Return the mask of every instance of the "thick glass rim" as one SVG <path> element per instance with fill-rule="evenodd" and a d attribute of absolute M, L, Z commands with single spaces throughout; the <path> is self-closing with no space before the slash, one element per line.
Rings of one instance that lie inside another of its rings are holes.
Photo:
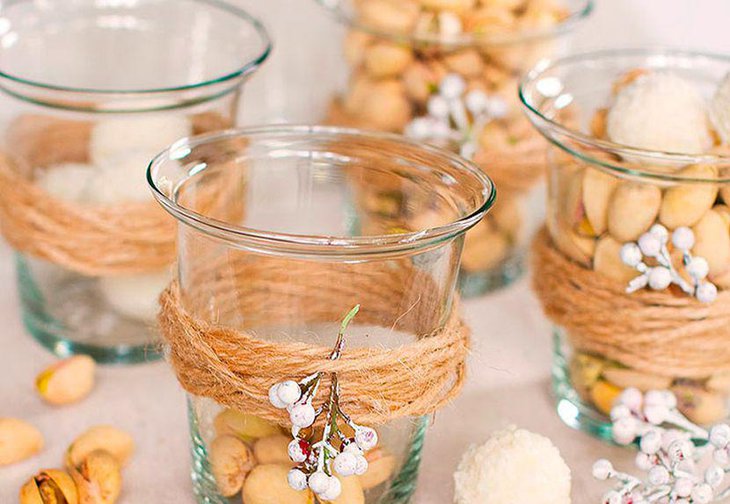
<path fill-rule="evenodd" d="M 465 232 L 479 222 L 493 205 L 496 199 L 496 189 L 491 179 L 474 163 L 448 151 L 395 134 L 336 127 L 286 124 L 239 128 L 181 139 L 155 157 L 147 167 L 147 181 L 157 201 L 173 216 L 205 233 L 238 242 L 250 242 L 284 251 L 288 249 L 311 250 L 323 255 L 376 254 L 423 247 L 433 243 L 445 241 Z M 332 136 L 340 139 L 377 140 L 415 147 L 429 154 L 438 156 L 469 175 L 482 187 L 483 201 L 466 215 L 446 224 L 418 231 L 388 234 L 347 237 L 284 233 L 233 225 L 201 214 L 179 204 L 160 186 L 155 174 L 164 164 L 179 158 L 181 152 L 189 152 L 194 148 L 210 143 L 244 137 L 254 137 L 275 139 L 279 136 L 321 137 Z"/>
<path fill-rule="evenodd" d="M 122 89 L 101 89 L 58 85 L 26 78 L 3 71 L 0 66 L 0 79 L 5 79 L 23 85 L 38 89 L 68 93 L 91 94 L 100 96 L 171 93 L 175 92 L 195 90 L 219 84 L 248 75 L 257 69 L 269 56 L 273 47 L 273 43 L 268 31 L 262 22 L 244 10 L 222 0 L 188 0 L 197 3 L 207 5 L 220 9 L 234 16 L 251 25 L 259 36 L 262 47 L 261 51 L 254 57 L 235 70 L 217 77 L 189 84 L 156 88 Z"/>
<path fill-rule="evenodd" d="M 446 39 L 436 34 L 408 34 L 386 31 L 382 30 L 360 21 L 343 5 L 343 0 L 315 0 L 339 22 L 351 27 L 378 37 L 406 43 L 441 46 L 455 48 L 499 46 L 506 46 L 552 38 L 570 31 L 591 15 L 595 5 L 594 0 L 582 0 L 578 7 L 572 10 L 568 16 L 553 27 L 535 30 L 517 30 L 512 33 L 488 36 L 476 33 L 466 33 L 456 36 L 450 36 Z"/>
<path fill-rule="evenodd" d="M 730 163 L 730 156 L 710 153 L 692 154 L 644 149 L 597 138 L 570 127 L 542 112 L 538 104 L 531 101 L 528 90 L 534 87 L 535 83 L 551 71 L 596 60 L 607 60 L 626 57 L 684 58 L 715 61 L 727 64 L 730 72 L 730 55 L 708 52 L 679 49 L 660 46 L 652 47 L 615 49 L 585 52 L 553 60 L 543 60 L 523 76 L 519 85 L 519 98 L 528 117 L 538 130 L 542 132 L 550 142 L 561 148 L 570 154 L 583 160 L 623 174 L 658 179 L 658 180 L 706 183 L 710 180 L 714 182 L 725 182 L 722 178 L 707 179 L 687 177 L 678 174 L 655 171 L 611 163 L 605 159 L 592 156 L 587 152 L 593 151 L 614 154 L 625 159 L 641 159 L 647 162 L 654 162 L 658 165 L 725 164 Z M 577 149 L 556 138 L 556 136 L 571 140 L 585 149 Z"/>

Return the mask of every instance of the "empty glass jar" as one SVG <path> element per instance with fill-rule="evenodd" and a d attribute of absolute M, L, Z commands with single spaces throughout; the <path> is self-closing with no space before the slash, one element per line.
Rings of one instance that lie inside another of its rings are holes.
<path fill-rule="evenodd" d="M 39 342 L 60 356 L 81 352 L 103 362 L 134 362 L 156 356 L 154 322 L 158 295 L 169 280 L 175 240 L 173 222 L 157 208 L 143 177 L 147 164 L 157 153 L 179 138 L 235 125 L 242 85 L 267 57 L 271 46 L 265 29 L 245 12 L 221 1 L 185 0 L 148 0 L 116 2 L 49 0 L 13 2 L 0 7 L 0 84 L 7 121 L 3 127 L 4 149 L 9 156 L 3 181 L 3 231 L 17 251 L 17 266 L 22 312 L 26 327 Z"/>
<path fill-rule="evenodd" d="M 494 201 L 494 190 L 488 179 L 473 165 L 453 155 L 394 136 L 331 128 L 283 126 L 245 129 L 178 142 L 154 160 L 148 176 L 158 201 L 179 221 L 178 271 L 180 303 L 199 323 L 218 331 L 243 331 L 262 340 L 282 345 L 296 343 L 332 348 L 343 316 L 358 303 L 362 307 L 350 326 L 344 354 L 364 348 L 397 348 L 434 333 L 445 324 L 452 308 L 464 232 L 482 218 Z M 287 454 L 289 425 L 275 425 L 247 412 L 224 406 L 212 398 L 189 395 L 194 487 L 199 502 L 214 503 L 241 502 L 252 504 L 267 502 L 314 502 L 308 490 L 296 492 L 287 486 L 286 473 L 293 465 Z M 343 480 L 343 496 L 337 502 L 407 502 L 415 487 L 427 418 L 403 417 L 376 426 L 381 440 L 371 456 L 369 472 Z M 414 203 L 396 219 L 402 223 L 435 204 L 445 219 L 437 226 L 385 235 L 390 223 L 369 208 L 362 183 L 372 176 L 387 179 Z M 216 455 L 223 441 L 243 444 L 239 452 L 257 454 L 239 481 L 222 479 Z M 234 337 L 230 346 L 214 338 L 209 346 L 230 355 L 242 349 Z M 235 372 L 249 386 L 265 370 L 246 367 Z M 180 378 L 190 370 L 182 369 L 180 348 L 171 348 L 171 360 Z M 230 203 L 210 212 L 205 203 L 212 192 Z M 215 377 L 210 367 L 191 384 L 195 387 Z M 367 230 L 358 230 L 354 222 L 369 222 Z M 348 384 L 344 379 L 341 392 L 347 402 Z M 375 380 L 374 376 L 357 376 L 357 380 Z M 277 361 L 267 357 L 267 369 Z M 201 361 L 192 354 L 190 364 Z M 239 391 L 248 398 L 250 389 Z"/>

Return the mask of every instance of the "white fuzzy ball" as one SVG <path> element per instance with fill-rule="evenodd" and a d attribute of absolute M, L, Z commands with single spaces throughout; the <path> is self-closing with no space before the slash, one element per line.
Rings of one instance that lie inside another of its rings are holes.
<path fill-rule="evenodd" d="M 293 489 L 299 491 L 304 491 L 307 487 L 307 478 L 304 472 L 298 469 L 293 469 L 289 471 L 287 478 L 289 486 Z"/>
<path fill-rule="evenodd" d="M 340 480 L 336 477 L 332 476 L 329 480 L 329 485 L 326 491 L 319 494 L 320 500 L 329 501 L 334 501 L 341 495 L 342 491 L 342 486 Z"/>
<path fill-rule="evenodd" d="M 275 407 L 279 409 L 284 409 L 289 405 L 283 402 L 279 397 L 278 392 L 279 382 L 270 387 L 268 394 L 269 402 Z"/>
<path fill-rule="evenodd" d="M 306 403 L 304 404 L 297 404 L 292 407 L 290 411 L 290 421 L 295 427 L 302 428 L 306 428 L 312 425 L 315 419 L 316 413 L 311 404 Z"/>
<path fill-rule="evenodd" d="M 361 456 L 352 453 L 344 452 L 336 456 L 333 465 L 335 471 L 339 474 L 346 477 L 356 474 L 358 463 L 358 457 Z"/>
<path fill-rule="evenodd" d="M 284 403 L 288 405 L 293 404 L 298 401 L 301 397 L 301 389 L 299 385 L 296 381 L 291 380 L 287 380 L 279 384 L 277 390 L 277 394 L 280 400 Z"/>
<path fill-rule="evenodd" d="M 510 428 L 494 433 L 486 443 L 480 446 L 472 446 L 464 455 L 454 476 L 455 484 L 455 504 L 512 504 L 519 503 L 542 504 L 570 504 L 571 473 L 556 447 L 545 437 L 522 429 Z"/>
<path fill-rule="evenodd" d="M 689 250 L 694 247 L 695 241 L 695 237 L 693 231 L 688 227 L 683 226 L 676 228 L 672 234 L 672 242 L 675 247 L 681 250 L 685 251 Z"/>
<path fill-rule="evenodd" d="M 657 72 L 640 77 L 620 91 L 607 116 L 607 132 L 610 139 L 615 142 L 630 146 L 649 150 L 691 154 L 704 152 L 711 147 L 712 141 L 708 126 L 709 120 L 704 100 L 696 88 L 689 82 L 674 74 Z"/>
<path fill-rule="evenodd" d="M 642 261 L 643 257 L 640 247 L 634 242 L 624 244 L 620 250 L 620 257 L 623 263 L 631 267 L 635 267 Z"/>
<path fill-rule="evenodd" d="M 329 488 L 330 482 L 330 478 L 327 474 L 322 471 L 317 471 L 309 476 L 308 483 L 309 488 L 316 494 L 320 495 L 326 492 Z"/>
<path fill-rule="evenodd" d="M 172 275 L 169 269 L 155 273 L 150 273 L 134 275 L 107 277 L 99 278 L 99 288 L 104 298 L 113 309 L 124 316 L 143 321 L 154 321 L 159 309 L 158 300 L 160 295 L 170 282 Z"/>
<path fill-rule="evenodd" d="M 84 202 L 88 194 L 88 190 L 91 180 L 96 176 L 95 167 L 87 164 L 73 163 L 63 163 L 65 164 L 53 165 L 43 170 L 38 170 L 35 183 L 47 193 L 56 198 L 69 202 Z"/>
<path fill-rule="evenodd" d="M 652 268 L 649 272 L 648 282 L 651 289 L 656 290 L 661 290 L 665 289 L 670 285 L 672 281 L 671 272 L 665 267 L 658 266 Z"/>
<path fill-rule="evenodd" d="M 378 441 L 378 437 L 377 433 L 374 429 L 367 427 L 357 427 L 354 438 L 357 445 L 364 451 L 368 451 L 372 449 L 377 445 Z"/>

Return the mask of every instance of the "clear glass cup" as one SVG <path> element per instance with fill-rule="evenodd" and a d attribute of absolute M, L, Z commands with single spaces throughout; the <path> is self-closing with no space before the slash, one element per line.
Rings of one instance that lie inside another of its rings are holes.
<path fill-rule="evenodd" d="M 636 241 L 644 234 L 663 233 L 656 223 L 668 230 L 668 250 L 676 270 L 681 272 L 685 260 L 673 239 L 676 228 L 689 227 L 695 235 L 691 254 L 705 258 L 710 266 L 708 279 L 722 292 L 730 287 L 730 232 L 727 206 L 730 201 L 730 151 L 715 137 L 715 145 L 702 154 L 673 153 L 631 147 L 609 141 L 605 135 L 607 107 L 620 86 L 626 85 L 643 72 L 671 73 L 691 83 L 708 102 L 730 69 L 730 59 L 725 56 L 666 50 L 615 50 L 574 56 L 536 67 L 522 82 L 520 94 L 531 121 L 552 143 L 549 155 L 549 178 L 547 228 L 554 248 L 574 263 L 609 280 L 621 291 L 641 273 L 627 264 L 621 247 Z M 718 361 L 699 370 L 695 360 L 708 350 L 693 336 L 670 338 L 663 322 L 673 310 L 658 316 L 648 304 L 644 312 L 631 313 L 644 320 L 656 320 L 655 342 L 636 343 L 630 323 L 624 333 L 599 336 L 556 326 L 554 332 L 553 384 L 559 416 L 569 425 L 611 440 L 611 423 L 608 415 L 617 396 L 628 387 L 673 390 L 679 401 L 679 410 L 697 424 L 711 424 L 727 417 L 730 400 L 727 366 Z M 586 313 L 597 321 L 628 316 L 626 305 L 617 301 L 614 310 L 589 309 Z M 660 293 L 672 292 L 677 298 L 676 310 L 693 297 L 672 285 Z M 709 308 L 698 301 L 692 307 L 700 318 L 707 316 Z M 643 259 L 650 267 L 658 266 L 647 254 Z M 679 321 L 673 329 L 683 331 Z"/>
<path fill-rule="evenodd" d="M 464 233 L 484 216 L 496 197 L 491 183 L 477 167 L 455 155 L 390 135 L 324 127 L 270 126 L 210 135 L 178 142 L 154 160 L 147 176 L 158 200 L 179 222 L 178 273 L 182 305 L 204 321 L 252 333 L 265 340 L 306 342 L 330 347 L 334 342 L 341 319 L 356 303 L 363 303 L 348 332 L 347 347 L 393 348 L 436 330 L 444 324 L 452 308 Z M 428 418 L 399 418 L 379 427 L 381 476 L 362 481 L 367 503 L 407 502 L 414 490 Z M 240 502 L 242 496 L 222 497 L 211 471 L 210 446 L 231 418 L 243 418 L 246 412 L 229 409 L 208 398 L 189 395 L 194 489 L 199 502 L 216 503 Z M 386 178 L 419 201 L 400 216 L 402 223 L 435 201 L 446 218 L 438 226 L 397 234 L 384 234 L 390 224 L 367 206 L 361 182 L 373 176 Z M 237 433 L 253 447 L 263 437 L 265 443 L 283 437 L 287 426 L 275 426 L 248 416 L 246 430 Z M 211 191 L 232 204 L 217 206 L 213 213 L 205 205 Z M 338 293 L 326 310 L 320 302 L 325 291 Z M 268 485 L 272 493 L 287 487 L 284 477 Z M 288 462 L 284 447 L 266 453 Z M 260 495 L 256 502 L 274 502 L 276 497 Z M 371 222 L 367 229 L 359 230 L 354 222 Z M 347 288 L 369 282 L 368 289 Z M 384 300 L 386 308 L 373 308 Z"/>
<path fill-rule="evenodd" d="M 349 30 L 342 47 L 350 72 L 349 84 L 331 103 L 327 123 L 395 132 L 410 132 L 412 120 L 429 115 L 429 100 L 438 93 L 446 75 L 460 75 L 467 91 L 482 91 L 499 103 L 493 110 L 499 116 L 482 127 L 472 124 L 470 133 L 461 137 L 471 136 L 476 142 L 474 160 L 488 170 L 500 192 L 500 199 L 493 212 L 468 235 L 463 256 L 460 289 L 465 296 L 474 296 L 508 285 L 523 272 L 527 243 L 542 219 L 541 185 L 545 168 L 544 143 L 521 113 L 517 93 L 518 78 L 542 58 L 563 54 L 570 44 L 572 30 L 586 19 L 592 10 L 591 0 L 497 2 L 493 5 L 471 2 L 420 2 L 413 0 L 375 0 L 367 3 L 350 0 L 318 1 Z M 373 204 L 380 206 L 383 214 L 409 202 L 394 199 L 387 184 L 372 182 L 371 187 Z M 458 129 L 456 120 L 452 118 L 447 122 L 451 128 Z M 423 223 L 414 222 L 407 225 L 417 227 Z"/>
<path fill-rule="evenodd" d="M 223 1 L 191 0 L 146 0 L 123 2 L 49 0 L 12 2 L 0 7 L 0 87 L 4 93 L 3 150 L 12 156 L 47 197 L 93 210 L 118 207 L 121 213 L 127 204 L 147 203 L 155 210 L 155 202 L 145 183 L 144 171 L 150 159 L 172 142 L 181 137 L 228 128 L 235 124 L 243 84 L 267 57 L 272 46 L 264 27 L 247 13 Z M 102 362 L 135 362 L 157 357 L 153 324 L 158 295 L 170 279 L 169 267 L 123 274 L 102 271 L 95 273 L 71 267 L 64 261 L 18 251 L 17 270 L 23 321 L 33 337 L 59 356 L 83 352 Z"/>

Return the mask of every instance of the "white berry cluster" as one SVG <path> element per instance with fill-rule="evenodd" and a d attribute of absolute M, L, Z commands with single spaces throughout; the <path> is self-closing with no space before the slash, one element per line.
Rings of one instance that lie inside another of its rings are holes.
<path fill-rule="evenodd" d="M 330 373 L 330 398 L 321 406 L 315 409 L 313 401 L 317 394 L 323 373 L 317 372 L 299 381 L 289 380 L 273 385 L 269 391 L 269 399 L 272 405 L 280 409 L 287 409 L 292 425 L 292 440 L 287 449 L 291 460 L 299 465 L 288 473 L 288 484 L 295 490 L 302 491 L 308 488 L 321 500 L 330 501 L 337 499 L 342 491 L 341 483 L 334 472 L 344 477 L 364 474 L 369 468 L 364 452 L 374 449 L 378 442 L 378 435 L 374 429 L 356 424 L 340 407 L 340 388 L 336 373 Z M 350 311 L 343 321 L 330 360 L 339 359 L 344 347 L 344 334 L 346 327 L 359 310 L 359 305 Z M 316 433 L 312 426 L 322 414 L 326 415 L 320 440 L 313 439 Z M 343 430 L 347 426 L 350 437 Z"/>
<path fill-rule="evenodd" d="M 628 388 L 618 398 L 611 412 L 613 438 L 619 444 L 626 445 L 637 442 L 639 449 L 635 462 L 636 466 L 647 474 L 644 480 L 616 470 L 607 459 L 598 460 L 593 467 L 593 476 L 600 480 L 615 480 L 617 486 L 603 496 L 601 504 L 704 504 L 722 501 L 730 496 L 725 474 L 730 471 L 730 426 L 723 424 L 715 425 L 708 431 L 692 423 L 676 409 L 677 401 L 673 393 L 665 390 L 642 393 L 636 388 Z"/>
<path fill-rule="evenodd" d="M 690 251 L 695 246 L 695 237 L 693 231 L 688 227 L 678 227 L 672 232 L 671 237 L 667 228 L 660 224 L 654 224 L 648 232 L 641 235 L 637 242 L 630 242 L 623 245 L 620 252 L 622 262 L 642 273 L 630 281 L 626 291 L 632 293 L 648 286 L 653 290 L 663 290 L 673 284 L 678 285 L 684 292 L 697 298 L 701 303 L 713 303 L 717 296 L 717 286 L 706 280 L 709 270 L 709 264 L 704 258 L 692 255 Z M 691 280 L 686 280 L 674 266 L 668 247 L 670 239 L 674 249 L 681 252 L 684 270 Z M 652 266 L 645 263 L 644 258 L 651 258 L 656 264 Z"/>
<path fill-rule="evenodd" d="M 431 96 L 427 105 L 427 115 L 416 118 L 406 126 L 405 133 L 409 137 L 438 145 L 456 143 L 460 148 L 460 153 L 463 157 L 472 158 L 476 153 L 479 135 L 484 127 L 492 120 L 504 117 L 508 111 L 508 104 L 500 97 L 491 97 L 481 90 L 466 91 L 467 85 L 463 77 L 457 74 L 448 74 L 442 80 L 438 88 L 438 92 Z"/>

